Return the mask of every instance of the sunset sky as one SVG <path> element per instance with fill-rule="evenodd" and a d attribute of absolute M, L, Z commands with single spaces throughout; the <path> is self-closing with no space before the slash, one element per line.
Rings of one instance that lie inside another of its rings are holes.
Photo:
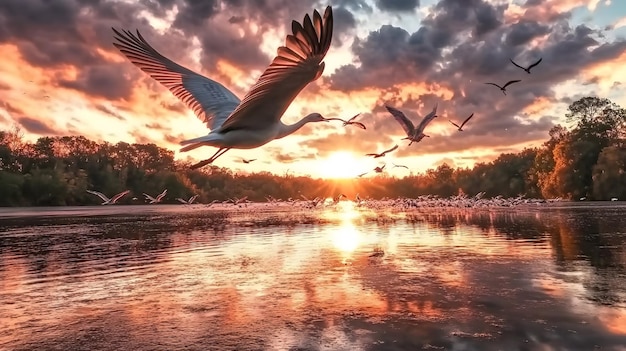
<path fill-rule="evenodd" d="M 358 113 L 367 130 L 342 126 L 340 122 L 314 123 L 285 138 L 253 150 L 231 150 L 218 159 L 214 165 L 245 171 L 289 172 L 324 177 L 358 175 L 386 162 L 390 173 L 399 177 L 410 173 L 404 168 L 391 169 L 391 162 L 409 166 L 415 173 L 445 162 L 455 167 L 491 160 L 499 154 L 541 144 L 554 124 L 560 123 L 570 102 L 589 94 L 607 98 L 626 107 L 626 2 L 615 0 L 442 0 L 438 1 L 416 0 L 139 0 L 1 0 L 0 9 L 0 130 L 19 125 L 30 142 L 41 136 L 83 135 L 96 141 L 152 143 L 176 151 L 176 158 L 205 159 L 217 150 L 206 146 L 187 153 L 178 152 L 180 141 L 209 133 L 204 124 L 166 89 L 132 64 L 113 45 L 113 27 L 140 31 L 147 41 L 164 55 L 185 66 L 218 81 L 242 98 L 273 58 L 293 20 L 301 21 L 305 14 L 332 4 L 335 22 L 333 44 L 326 58 L 324 75 L 304 90 L 283 116 L 284 123 L 293 123 L 310 112 L 347 119 Z M 426 128 L 430 137 L 408 147 L 401 128 L 384 108 L 385 103 L 404 111 L 415 123 L 437 103 L 439 117 Z M 544 61 L 529 75 L 510 64 L 509 57 L 526 66 L 541 57 Z M 523 81 L 508 88 L 508 96 L 483 82 L 504 83 L 512 78 Z M 401 148 L 376 161 L 362 155 L 387 149 L 397 144 Z M 476 115 L 459 133 L 446 119 L 461 121 L 471 113 Z M 258 159 L 249 165 L 239 162 L 241 157 Z"/>

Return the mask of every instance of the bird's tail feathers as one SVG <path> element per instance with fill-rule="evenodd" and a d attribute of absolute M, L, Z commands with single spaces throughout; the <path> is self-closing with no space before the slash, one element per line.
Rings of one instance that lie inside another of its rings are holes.
<path fill-rule="evenodd" d="M 179 150 L 181 151 L 179 152 L 184 152 L 192 150 L 204 145 L 210 145 L 210 141 L 211 142 L 215 140 L 215 138 L 213 135 L 209 134 L 201 137 L 180 141 L 180 145 L 185 146 Z"/>

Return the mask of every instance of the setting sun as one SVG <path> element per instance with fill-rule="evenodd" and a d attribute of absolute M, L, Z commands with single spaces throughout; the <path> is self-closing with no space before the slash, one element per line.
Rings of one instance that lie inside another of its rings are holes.
<path fill-rule="evenodd" d="M 327 159 L 322 161 L 322 166 L 320 169 L 321 176 L 325 178 L 350 178 L 354 177 L 360 173 L 367 171 L 369 167 L 366 162 L 368 160 L 360 160 L 352 153 L 344 151 L 339 151 L 331 154 Z"/>

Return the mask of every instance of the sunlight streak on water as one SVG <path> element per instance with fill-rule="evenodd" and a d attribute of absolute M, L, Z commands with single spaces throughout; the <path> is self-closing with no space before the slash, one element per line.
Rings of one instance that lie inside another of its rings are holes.
<path fill-rule="evenodd" d="M 212 210 L 172 208 L 128 210 L 116 214 L 34 217 L 21 215 L 0 221 L 0 346 L 18 350 L 35 349 L 166 349 L 259 350 L 366 350 L 438 348 L 471 348 L 483 350 L 537 348 L 592 349 L 598 344 L 611 351 L 626 343 L 626 234 L 614 231 L 625 226 L 624 212 L 596 213 L 565 211 L 494 212 L 442 211 L 397 212 L 362 208 L 344 200 L 333 208 L 308 210 L 264 210 L 259 206 Z"/>

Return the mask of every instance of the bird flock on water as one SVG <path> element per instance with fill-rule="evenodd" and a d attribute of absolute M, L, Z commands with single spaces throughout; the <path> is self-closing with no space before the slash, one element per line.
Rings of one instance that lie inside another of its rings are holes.
<path fill-rule="evenodd" d="M 219 82 L 199 74 L 174 62 L 161 54 L 148 43 L 139 32 L 134 33 L 113 28 L 115 41 L 113 45 L 135 65 L 168 89 L 201 119 L 211 131 L 207 135 L 181 141 L 181 153 L 203 146 L 210 146 L 219 148 L 212 156 L 191 166 L 196 169 L 210 164 L 230 149 L 250 149 L 257 148 L 273 140 L 285 137 L 295 132 L 308 123 L 317 122 L 340 121 L 346 126 L 352 125 L 365 130 L 367 125 L 357 120 L 360 113 L 347 120 L 339 118 L 326 118 L 318 113 L 311 113 L 296 123 L 288 125 L 281 121 L 281 117 L 299 93 L 310 83 L 316 80 L 322 75 L 325 66 L 324 59 L 331 45 L 334 24 L 332 8 L 328 6 L 322 15 L 315 9 L 312 16 L 306 14 L 302 22 L 292 20 L 291 33 L 286 36 L 284 44 L 277 49 L 277 54 L 246 95 L 241 99 Z M 386 109 L 401 126 L 406 134 L 403 140 L 409 140 L 408 147 L 428 136 L 425 132 L 426 127 L 437 117 L 437 104 L 416 126 L 401 110 L 386 104 Z M 522 81 L 516 78 L 501 85 L 490 82 L 484 83 L 497 87 L 506 95 L 506 88 Z M 461 124 L 449 120 L 460 133 L 474 115 L 473 111 Z M 541 62 L 541 58 L 527 67 L 522 66 L 510 59 L 512 64 L 528 73 Z M 366 154 L 377 158 L 397 149 L 398 145 L 380 154 Z M 374 168 L 374 172 L 381 173 L 386 165 Z M 255 160 L 241 159 L 243 163 L 247 164 Z"/>

